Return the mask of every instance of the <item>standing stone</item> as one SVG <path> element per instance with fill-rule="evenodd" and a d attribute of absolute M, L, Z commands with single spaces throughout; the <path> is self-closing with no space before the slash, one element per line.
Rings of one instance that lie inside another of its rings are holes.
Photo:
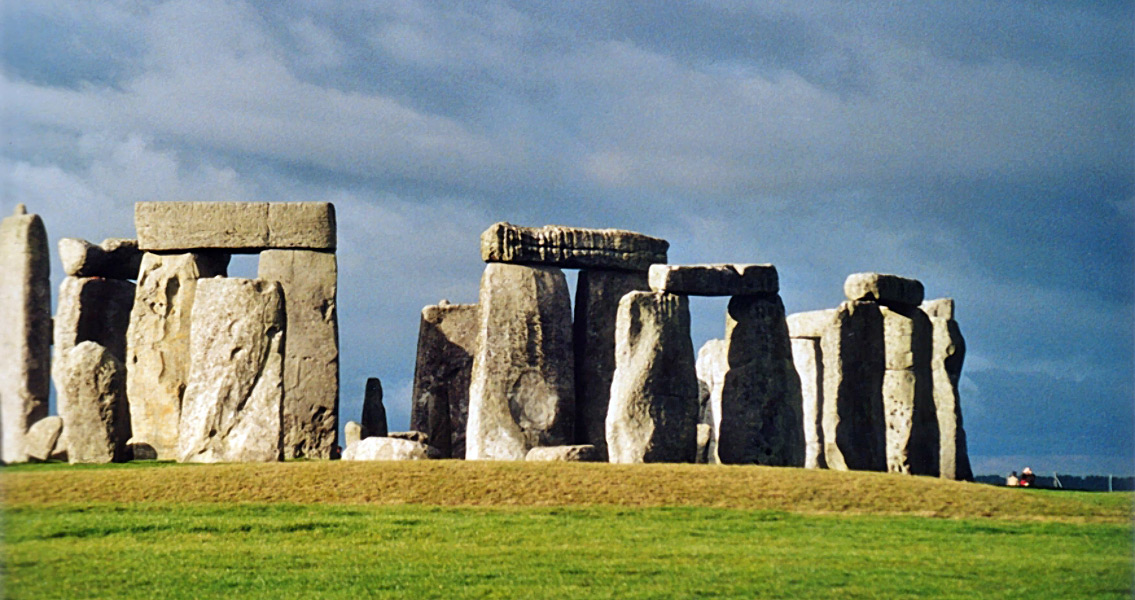
<path fill-rule="evenodd" d="M 824 455 L 828 468 L 836 470 L 859 470 L 886 471 L 886 426 L 882 394 L 884 371 L 883 323 L 879 305 L 874 302 L 846 301 L 832 315 L 832 323 L 821 339 L 821 351 L 823 367 L 823 404 L 822 411 Z"/>
<path fill-rule="evenodd" d="M 531 447 L 567 445 L 573 440 L 574 410 L 574 367 L 573 363 L 570 296 L 564 275 L 559 268 L 525 266 L 501 263 L 486 264 L 480 290 L 480 321 L 479 344 L 473 364 L 467 435 L 467 458 L 473 460 L 523 460 Z"/>
<path fill-rule="evenodd" d="M 629 231 L 613 229 L 593 229 L 557 226 L 547 226 L 539 228 L 522 227 L 499 221 L 481 234 L 481 254 L 484 261 L 568 268 L 646 271 L 652 264 L 665 263 L 669 243 L 664 240 Z"/>
<path fill-rule="evenodd" d="M 335 253 L 304 250 L 269 250 L 260 254 L 258 278 L 267 281 L 277 281 L 282 285 L 287 319 L 287 338 L 284 373 L 284 459 L 303 457 L 329 459 L 337 443 L 339 403 L 339 354 L 336 298 L 337 266 Z"/>
<path fill-rule="evenodd" d="M 201 280 L 198 285 L 190 335 L 190 368 L 179 429 L 179 462 L 264 462 L 282 460 L 282 442 L 284 341 L 286 324 L 283 293 L 278 283 L 258 280 L 216 278 Z"/>
<path fill-rule="evenodd" d="M 360 424 L 353 421 L 347 421 L 344 426 L 345 445 L 349 447 L 353 443 L 355 443 L 366 437 Z"/>
<path fill-rule="evenodd" d="M 713 339 L 707 341 L 699 350 L 696 363 L 697 376 L 706 389 L 706 401 L 699 409 L 699 418 L 698 422 L 709 426 L 710 431 L 705 452 L 708 464 L 716 464 L 720 462 L 717 452 L 717 436 L 720 429 L 721 395 L 725 380 L 725 374 L 728 370 L 727 353 L 727 346 L 724 339 Z"/>
<path fill-rule="evenodd" d="M 362 438 L 374 436 L 383 437 L 388 434 L 388 430 L 386 413 L 383 403 L 383 392 L 380 380 L 376 378 L 367 378 L 362 413 L 361 434 Z"/>
<path fill-rule="evenodd" d="M 895 306 L 880 308 L 883 317 L 885 364 L 883 383 L 883 396 L 887 428 L 886 435 L 888 471 L 893 472 L 920 475 L 938 475 L 938 455 L 939 435 L 931 376 L 932 331 L 929 319 L 919 308 Z"/>
<path fill-rule="evenodd" d="M 774 466 L 804 466 L 804 446 L 802 405 L 800 381 L 795 369 L 783 305 L 778 294 L 773 294 L 732 297 L 729 303 L 726 322 L 727 369 L 722 389 L 717 453 L 722 463 L 733 464 L 753 463 Z"/>
<path fill-rule="evenodd" d="M 47 415 L 50 383 L 51 303 L 49 252 L 44 224 L 38 215 L 28 214 L 23 204 L 18 204 L 13 215 L 0 221 L 0 313 L 4 321 L 0 329 L 0 459 L 5 463 L 25 461 L 24 437 L 29 427 Z"/>
<path fill-rule="evenodd" d="M 616 318 L 620 299 L 629 292 L 649 289 L 645 272 L 598 270 L 581 270 L 578 275 L 573 330 L 574 335 L 576 402 L 576 420 L 575 429 L 577 443 L 593 445 L 598 459 L 604 462 L 607 458 L 605 425 L 615 364 L 615 342 Z"/>
<path fill-rule="evenodd" d="M 126 397 L 126 368 L 112 353 L 96 342 L 85 341 L 62 353 L 59 359 L 62 364 L 57 367 L 59 388 L 59 412 L 67 432 L 68 460 L 72 463 L 96 463 L 121 462 L 129 459 L 126 442 L 131 435 Z"/>
<path fill-rule="evenodd" d="M 826 468 L 823 453 L 822 406 L 823 365 L 819 338 L 791 338 L 794 365 L 801 382 L 801 393 L 803 401 L 803 416 L 805 451 L 804 468 Z"/>
<path fill-rule="evenodd" d="M 699 464 L 707 464 L 713 462 L 710 456 L 712 429 L 711 425 L 703 423 L 698 423 L 697 428 L 697 452 L 695 462 Z"/>
<path fill-rule="evenodd" d="M 57 356 L 84 341 L 94 341 L 106 348 L 119 362 L 125 362 L 127 333 L 136 292 L 136 285 L 126 280 L 105 279 L 100 277 L 65 277 L 60 287 L 57 310 L 54 320 L 54 355 Z"/>
<path fill-rule="evenodd" d="M 414 377 L 410 428 L 428 434 L 432 444 L 445 458 L 466 458 L 466 434 L 469 411 L 470 388 L 474 357 L 478 347 L 478 331 L 480 327 L 480 310 L 477 304 L 451 304 L 443 299 L 438 305 L 428 306 L 422 309 Z"/>
<path fill-rule="evenodd" d="M 954 304 L 952 299 L 944 298 L 925 302 L 921 307 L 931 320 L 933 331 L 932 377 L 934 401 L 936 408 L 940 440 L 939 476 L 943 478 L 972 481 L 973 475 L 970 464 L 959 398 L 959 382 L 965 354 L 965 343 L 959 327 L 954 318 Z"/>
<path fill-rule="evenodd" d="M 43 462 L 48 460 L 55 454 L 57 445 L 63 431 L 63 419 L 58 416 L 50 416 L 36 422 L 28 431 L 25 437 L 25 448 L 30 462 Z"/>
<path fill-rule="evenodd" d="M 609 461 L 613 463 L 668 462 L 695 462 L 697 449 L 698 386 L 693 348 L 690 336 L 690 321 L 687 298 L 673 294 L 649 292 L 630 292 L 620 300 L 617 320 L 615 357 L 616 363 L 606 427 Z"/>
<path fill-rule="evenodd" d="M 133 280 L 138 277 L 143 253 L 138 248 L 136 240 L 131 239 L 113 238 L 104 240 L 101 245 L 95 245 L 85 240 L 70 238 L 62 238 L 58 244 L 58 252 L 66 275 L 76 277 L 101 277 L 111 279 Z"/>
<path fill-rule="evenodd" d="M 191 254 L 162 255 L 147 253 L 143 257 L 127 334 L 127 396 L 133 400 L 129 403 L 133 437 L 130 442 L 135 459 L 155 458 L 168 461 L 177 457 L 179 421 L 189 366 L 189 333 L 197 279 L 226 274 L 229 255 Z"/>

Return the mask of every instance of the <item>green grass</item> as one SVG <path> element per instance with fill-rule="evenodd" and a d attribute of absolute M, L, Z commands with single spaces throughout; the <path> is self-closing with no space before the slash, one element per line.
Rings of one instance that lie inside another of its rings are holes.
<path fill-rule="evenodd" d="M 3 469 L 0 480 L 5 493 L 3 591 L 7 598 L 672 598 L 1001 598 L 1130 598 L 1134 592 L 1131 494 L 1040 493 L 879 474 L 836 474 L 788 469 L 651 466 L 494 464 L 443 462 L 384 464 L 291 463 L 283 465 L 72 467 L 52 465 Z M 717 494 L 682 493 L 718 485 Z M 839 499 L 851 492 L 875 498 Z"/>

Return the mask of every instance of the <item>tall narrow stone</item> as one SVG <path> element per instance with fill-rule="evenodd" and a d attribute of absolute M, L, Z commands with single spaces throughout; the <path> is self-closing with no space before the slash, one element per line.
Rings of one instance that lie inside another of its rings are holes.
<path fill-rule="evenodd" d="M 883 317 L 885 364 L 883 383 L 883 396 L 887 428 L 886 436 L 888 470 L 892 472 L 938 476 L 938 451 L 939 437 L 930 368 L 932 348 L 931 325 L 928 317 L 916 307 L 894 305 L 880 308 Z"/>
<path fill-rule="evenodd" d="M 59 411 L 67 433 L 68 460 L 72 463 L 95 463 L 122 462 L 129 458 L 126 442 L 130 436 L 130 429 L 125 388 L 126 367 L 104 347 L 93 341 L 85 341 L 61 353 L 57 373 Z"/>
<path fill-rule="evenodd" d="M 24 204 L 19 204 L 12 215 L 0 221 L 0 312 L 4 321 L 0 329 L 0 460 L 6 463 L 25 461 L 24 437 L 30 426 L 47 415 L 50 383 L 51 303 L 49 252 L 44 224 L 38 215 L 27 214 Z"/>
<path fill-rule="evenodd" d="M 690 336 L 690 321 L 687 298 L 667 293 L 649 292 L 630 292 L 620 300 L 617 320 L 615 360 L 616 364 L 606 425 L 609 461 L 613 463 L 666 462 L 695 462 L 697 450 L 698 385 L 693 347 Z"/>
<path fill-rule="evenodd" d="M 129 403 L 133 437 L 131 441 L 135 459 L 152 458 L 167 460 L 177 458 L 178 430 L 183 396 L 187 382 L 191 316 L 198 279 L 225 275 L 229 256 L 224 254 L 187 254 L 165 255 L 147 253 L 142 260 L 127 336 L 126 364 L 127 368 L 127 397 L 134 399 Z"/>
<path fill-rule="evenodd" d="M 432 444 L 444 458 L 466 458 L 466 432 L 469 413 L 469 398 L 474 357 L 478 347 L 478 332 L 480 328 L 480 310 L 477 304 L 452 304 L 444 300 L 437 305 L 428 306 L 422 309 L 414 377 L 410 429 L 427 433 Z"/>
<path fill-rule="evenodd" d="M 721 462 L 728 464 L 751 463 L 776 466 L 804 466 L 804 446 L 802 406 L 800 382 L 794 366 L 783 304 L 777 293 L 750 296 L 734 296 L 729 303 L 726 322 L 727 370 L 721 394 L 721 412 L 717 451 Z"/>
<path fill-rule="evenodd" d="M 823 365 L 819 338 L 791 338 L 794 365 L 801 382 L 802 409 L 805 449 L 804 468 L 826 468 L 826 463 L 823 455 L 822 400 Z"/>
<path fill-rule="evenodd" d="M 383 401 L 383 392 L 381 381 L 377 378 L 368 378 L 366 382 L 360 427 L 360 434 L 362 438 L 369 437 L 385 437 L 388 433 L 388 426 L 386 413 Z"/>
<path fill-rule="evenodd" d="M 720 462 L 717 452 L 717 436 L 720 429 L 721 401 L 721 394 L 728 368 L 727 353 L 727 346 L 724 339 L 713 339 L 707 341 L 699 350 L 696 363 L 697 376 L 706 389 L 706 404 L 699 409 L 699 423 L 710 425 L 710 434 L 707 439 L 706 455 L 708 463 L 715 464 Z"/>
<path fill-rule="evenodd" d="M 886 426 L 882 394 L 884 370 L 883 323 L 879 305 L 874 302 L 847 301 L 841 304 L 832 317 L 832 323 L 820 339 L 823 365 L 823 406 L 822 411 L 824 456 L 829 469 L 886 471 Z"/>
<path fill-rule="evenodd" d="M 339 357 L 337 311 L 337 264 L 335 253 L 304 250 L 271 250 L 261 253 L 259 260 L 259 278 L 268 281 L 278 281 L 283 288 L 287 319 L 287 338 L 284 373 L 284 455 L 286 459 L 303 457 L 329 459 L 337 442 L 339 403 Z"/>
<path fill-rule="evenodd" d="M 965 355 L 965 342 L 958 325 L 954 318 L 953 299 L 944 298 L 925 302 L 921 307 L 931 320 L 933 330 L 932 381 L 940 438 L 939 476 L 943 478 L 971 481 L 973 477 L 968 452 L 959 397 L 959 382 Z"/>
<path fill-rule="evenodd" d="M 480 321 L 479 344 L 473 363 L 467 438 L 467 459 L 523 460 L 532 447 L 569 445 L 573 437 L 574 413 L 574 373 L 572 343 L 570 294 L 562 270 L 552 267 L 532 267 L 501 263 L 486 264 L 480 290 Z"/>
<path fill-rule="evenodd" d="M 615 342 L 616 320 L 620 299 L 629 292 L 649 289 L 646 272 L 598 270 L 581 270 L 578 275 L 573 328 L 574 338 L 576 402 L 576 443 L 594 445 L 597 460 L 604 461 L 607 457 L 607 447 L 605 434 L 609 400 L 615 367 Z"/>
<path fill-rule="evenodd" d="M 283 376 L 286 319 L 282 291 L 278 282 L 232 278 L 215 278 L 200 281 L 197 289 L 190 336 L 190 369 L 179 427 L 179 462 L 265 462 L 282 460 Z"/>

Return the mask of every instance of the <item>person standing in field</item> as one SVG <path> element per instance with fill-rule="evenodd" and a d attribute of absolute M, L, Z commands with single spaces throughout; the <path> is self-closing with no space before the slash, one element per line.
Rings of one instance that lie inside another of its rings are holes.
<path fill-rule="evenodd" d="M 1035 475 L 1032 471 L 1030 467 L 1025 467 L 1022 472 L 1020 481 L 1019 485 L 1023 487 L 1033 487 L 1035 483 Z"/>
<path fill-rule="evenodd" d="M 1017 475 L 1016 471 L 1012 471 L 1010 475 L 1006 479 L 1005 485 L 1008 487 L 1015 487 L 1019 486 L 1020 482 Z"/>

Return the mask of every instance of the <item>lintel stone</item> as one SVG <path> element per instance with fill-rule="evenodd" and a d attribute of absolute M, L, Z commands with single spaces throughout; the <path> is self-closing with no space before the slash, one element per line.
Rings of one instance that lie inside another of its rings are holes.
<path fill-rule="evenodd" d="M 481 234 L 481 254 L 484 261 L 573 268 L 611 269 L 634 271 L 645 271 L 653 264 L 666 262 L 669 243 L 664 240 L 625 230 L 579 228 L 548 225 L 540 228 L 522 227 L 498 221 Z"/>
<path fill-rule="evenodd" d="M 848 300 L 855 301 L 876 301 L 884 305 L 901 305 L 918 307 L 924 299 L 924 288 L 920 281 L 894 275 L 875 273 L 856 273 L 848 276 L 844 285 L 844 291 Z"/>
<path fill-rule="evenodd" d="M 324 202 L 138 202 L 135 206 L 135 219 L 139 248 L 145 251 L 185 251 L 201 249 L 221 249 L 231 252 L 255 253 L 267 249 L 285 249 L 334 250 L 336 246 L 336 222 L 333 204 Z"/>
<path fill-rule="evenodd" d="M 775 266 L 768 264 L 730 264 L 674 265 L 657 264 L 651 266 L 649 272 L 649 283 L 652 290 L 680 295 L 711 296 L 738 296 L 771 294 L 779 292 L 778 274 Z"/>
<path fill-rule="evenodd" d="M 795 338 L 822 338 L 825 331 L 832 326 L 837 309 L 824 309 L 822 310 L 810 311 L 791 314 L 786 318 L 790 337 Z"/>

